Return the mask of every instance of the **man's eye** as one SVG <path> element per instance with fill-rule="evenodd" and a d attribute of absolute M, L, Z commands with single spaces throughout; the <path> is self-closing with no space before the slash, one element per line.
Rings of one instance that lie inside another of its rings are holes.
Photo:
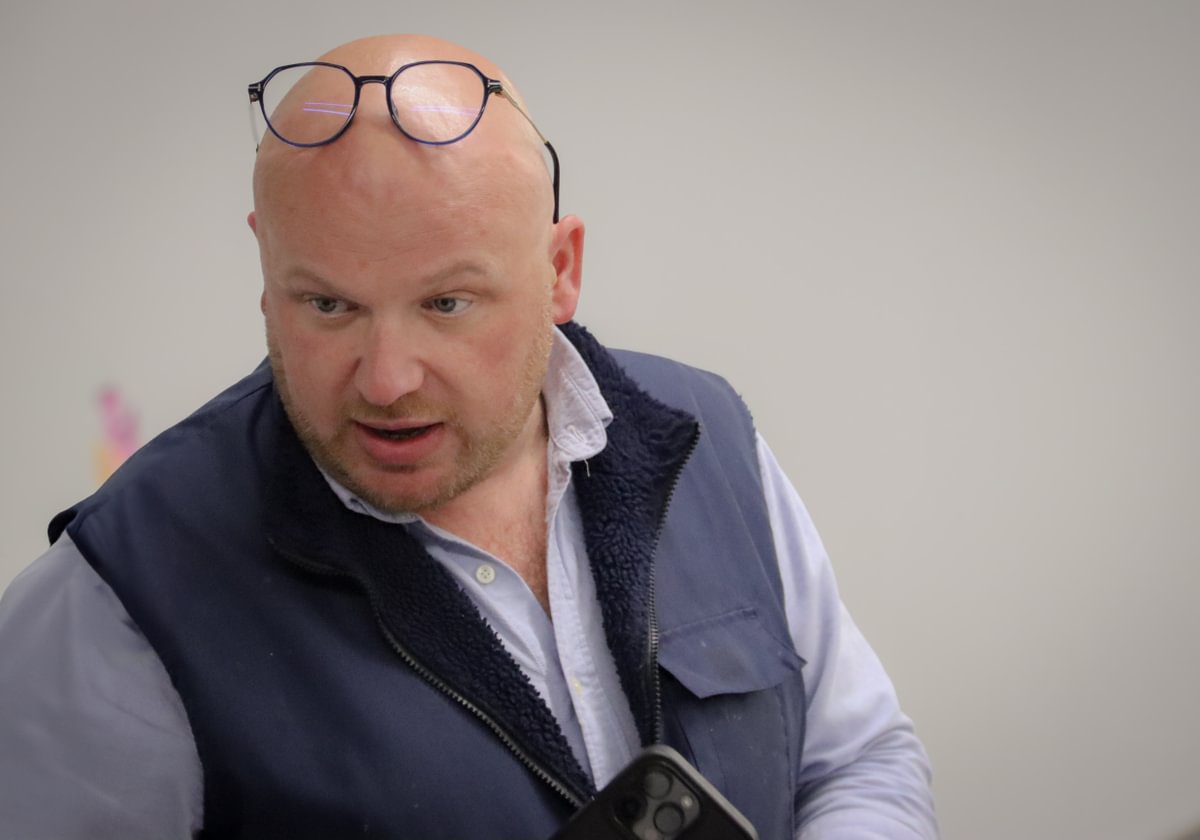
<path fill-rule="evenodd" d="M 465 299 L 454 297 L 439 297 L 429 301 L 429 307 L 440 314 L 459 314 L 465 310 L 471 303 Z"/>
<path fill-rule="evenodd" d="M 334 298 L 317 296 L 308 299 L 308 303 L 319 313 L 323 315 L 333 315 L 340 314 L 348 310 L 345 302 Z"/>

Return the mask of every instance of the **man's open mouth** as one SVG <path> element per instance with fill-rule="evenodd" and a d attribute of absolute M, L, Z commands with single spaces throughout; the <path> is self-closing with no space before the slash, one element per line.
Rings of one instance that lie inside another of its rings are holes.
<path fill-rule="evenodd" d="M 370 426 L 365 426 L 370 432 L 379 437 L 391 440 L 405 440 L 417 438 L 435 428 L 435 424 L 428 425 L 394 430 L 382 429 Z"/>

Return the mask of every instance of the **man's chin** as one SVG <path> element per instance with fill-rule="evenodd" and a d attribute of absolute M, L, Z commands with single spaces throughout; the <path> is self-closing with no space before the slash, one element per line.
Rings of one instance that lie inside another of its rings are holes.
<path fill-rule="evenodd" d="M 392 515 L 416 514 L 425 515 L 434 512 L 473 487 L 494 470 L 502 450 L 499 446 L 482 446 L 468 453 L 446 446 L 414 463 L 404 464 L 381 462 L 351 442 L 348 446 L 307 445 L 314 459 L 330 477 L 356 497 L 378 511 Z"/>
<path fill-rule="evenodd" d="M 305 444 L 314 460 L 326 475 L 351 494 L 377 511 L 393 515 L 416 514 L 442 503 L 455 494 L 454 476 L 447 473 L 446 465 L 435 463 L 413 464 L 394 464 L 378 463 L 360 451 L 343 451 L 342 447 L 315 445 L 310 441 Z"/>
<path fill-rule="evenodd" d="M 455 495 L 450 482 L 429 474 L 432 470 L 413 467 L 390 467 L 385 470 L 374 470 L 375 474 L 368 477 L 347 476 L 345 481 L 338 480 L 346 489 L 378 511 L 392 515 L 417 514 L 441 504 Z"/>

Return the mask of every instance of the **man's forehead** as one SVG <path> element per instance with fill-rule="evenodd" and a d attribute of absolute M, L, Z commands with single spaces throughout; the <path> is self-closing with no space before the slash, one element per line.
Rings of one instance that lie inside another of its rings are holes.
<path fill-rule="evenodd" d="M 467 62 L 475 65 L 486 74 L 493 77 L 502 77 L 501 71 L 488 59 L 457 44 L 429 36 L 404 34 L 375 36 L 352 41 L 334 48 L 323 55 L 320 59 L 345 66 L 357 75 L 388 75 L 403 65 L 417 61 L 436 59 L 444 59 Z"/>

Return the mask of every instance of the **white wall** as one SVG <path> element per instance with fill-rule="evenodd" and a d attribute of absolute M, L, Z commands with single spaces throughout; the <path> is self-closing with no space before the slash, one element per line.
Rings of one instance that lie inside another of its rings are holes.
<path fill-rule="evenodd" d="M 94 393 L 114 382 L 139 412 L 144 440 L 251 367 L 262 354 L 256 249 L 244 223 L 253 157 L 244 87 L 278 63 L 309 58 L 345 39 L 380 31 L 424 31 L 458 40 L 494 57 L 519 83 L 563 159 L 563 206 L 589 222 L 584 321 L 609 342 L 668 353 L 723 372 L 740 386 L 823 530 L 850 606 L 886 662 L 931 751 L 946 838 L 1164 839 L 1200 818 L 1199 554 L 1200 236 L 1200 5 L 1192 2 L 622 3 L 355 2 L 6 3 L 0 11 L 0 73 L 5 90 L 0 148 L 0 388 L 0 587 L 42 550 L 47 516 L 90 490 L 101 429 Z"/>

